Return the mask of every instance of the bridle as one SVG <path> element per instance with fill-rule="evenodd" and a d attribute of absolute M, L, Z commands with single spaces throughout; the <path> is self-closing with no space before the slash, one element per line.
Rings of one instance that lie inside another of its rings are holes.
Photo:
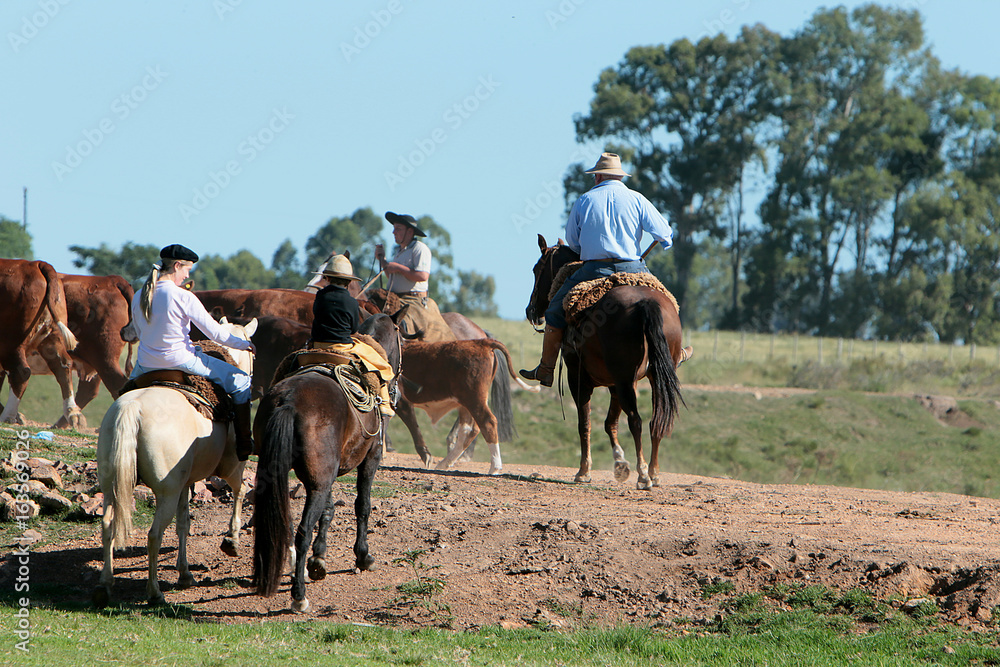
<path fill-rule="evenodd" d="M 556 256 L 559 252 L 560 248 L 569 246 L 558 245 L 546 249 L 540 259 L 540 262 L 546 262 L 550 277 L 550 281 L 549 285 L 550 289 L 557 272 L 555 264 L 556 260 Z M 532 307 L 534 313 L 536 310 L 535 305 L 537 300 L 538 288 L 538 280 L 536 275 L 535 285 L 529 303 Z M 544 333 L 544 324 L 540 327 L 532 321 L 530 324 L 536 333 Z"/>

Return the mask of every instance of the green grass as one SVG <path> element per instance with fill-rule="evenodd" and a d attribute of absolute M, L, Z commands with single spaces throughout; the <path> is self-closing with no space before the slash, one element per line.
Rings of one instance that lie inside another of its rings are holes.
<path fill-rule="evenodd" d="M 6 664 L 42 665 L 77 664 L 82 657 L 87 664 L 244 665 L 535 665 L 626 666 L 671 665 L 929 665 L 988 665 L 1000 662 L 1000 654 L 993 633 L 974 633 L 936 624 L 931 618 L 910 617 L 894 609 L 884 622 L 872 625 L 841 605 L 816 609 L 805 604 L 785 610 L 775 607 L 779 603 L 758 598 L 704 626 L 681 621 L 665 627 L 588 628 L 564 632 L 536 628 L 510 630 L 492 627 L 456 633 L 437 629 L 406 630 L 378 627 L 336 625 L 314 620 L 226 625 L 199 623 L 182 609 L 166 607 L 150 609 L 115 608 L 99 612 L 34 607 L 30 611 L 33 631 L 26 654 L 16 649 L 13 635 L 0 649 L 0 659 Z M 4 606 L 0 613 L 12 619 L 16 608 Z"/>

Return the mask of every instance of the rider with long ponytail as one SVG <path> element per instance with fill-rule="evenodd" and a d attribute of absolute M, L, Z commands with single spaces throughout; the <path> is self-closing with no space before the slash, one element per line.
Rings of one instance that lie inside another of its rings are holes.
<path fill-rule="evenodd" d="M 255 351 L 253 343 L 228 333 L 211 317 L 197 297 L 181 286 L 187 281 L 192 268 L 199 258 L 196 253 L 182 245 L 172 244 L 160 250 L 160 264 L 154 266 L 141 291 L 134 296 L 132 303 L 132 316 L 139 333 L 137 362 L 130 377 L 136 378 L 149 371 L 171 369 L 205 377 L 222 386 L 234 401 L 237 454 L 240 460 L 246 460 L 253 451 L 250 417 L 251 376 L 236 367 L 204 353 L 194 345 L 190 337 L 190 325 L 195 324 L 210 340 L 233 349 Z"/>

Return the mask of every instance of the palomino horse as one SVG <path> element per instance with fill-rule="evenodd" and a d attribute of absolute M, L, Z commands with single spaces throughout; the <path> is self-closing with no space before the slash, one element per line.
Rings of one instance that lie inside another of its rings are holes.
<path fill-rule="evenodd" d="M 213 474 L 225 480 L 234 492 L 233 511 L 228 531 L 222 543 L 222 550 L 231 557 L 237 554 L 244 490 L 242 479 L 245 463 L 237 459 L 233 432 L 228 423 L 216 422 L 202 416 L 178 390 L 156 385 L 128 392 L 116 400 L 105 415 L 100 428 L 97 451 L 99 480 L 104 499 L 102 530 L 104 563 L 99 586 L 94 595 L 95 604 L 103 608 L 109 601 L 114 578 L 113 569 L 114 548 L 124 548 L 131 530 L 134 490 L 138 477 L 155 493 L 156 511 L 147 539 L 148 562 L 147 598 L 152 605 L 165 602 L 157 578 L 158 557 L 164 532 L 176 514 L 178 542 L 177 567 L 179 588 L 189 587 L 195 583 L 187 562 L 186 548 L 190 525 L 188 486 Z M 222 327 L 249 341 L 256 327 L 255 319 L 245 326 L 228 323 L 223 317 Z M 231 353 L 240 369 L 249 372 L 252 364 L 251 352 L 232 349 Z"/>
<path fill-rule="evenodd" d="M 257 470 L 254 523 L 254 581 L 259 595 L 270 596 L 276 594 L 289 547 L 291 521 L 289 505 L 288 474 L 292 468 L 307 490 L 305 507 L 295 535 L 294 551 L 295 559 L 291 593 L 293 611 L 304 612 L 311 606 L 305 595 L 305 569 L 307 565 L 312 581 L 326 576 L 326 537 L 334 509 L 331 499 L 332 485 L 337 477 L 357 468 L 355 564 L 358 570 L 371 570 L 376 560 L 368 554 L 367 529 L 371 506 L 370 495 L 375 473 L 381 461 L 382 451 L 379 435 L 384 426 L 378 407 L 368 412 L 359 412 L 352 404 L 338 381 L 318 372 L 305 372 L 289 376 L 272 386 L 261 401 L 254 425 L 261 448 Z M 395 315 L 375 314 L 361 323 L 360 332 L 369 334 L 384 347 L 395 374 L 400 370 L 401 340 L 396 323 L 401 311 Z M 311 559 L 305 559 L 318 520 L 319 525 Z"/>
<path fill-rule="evenodd" d="M 594 388 L 604 386 L 609 388 L 611 404 L 604 424 L 614 452 L 616 480 L 623 481 L 629 476 L 629 467 L 617 437 L 619 416 L 625 412 L 636 449 L 638 489 L 649 489 L 659 484 L 658 452 L 660 440 L 670 434 L 681 397 L 675 364 L 682 358 L 682 332 L 677 310 L 671 300 L 661 292 L 645 286 L 619 286 L 610 290 L 599 301 L 584 312 L 579 322 L 567 328 L 561 348 L 569 386 L 578 410 L 578 428 L 581 445 L 581 463 L 575 482 L 589 482 L 591 478 L 590 403 Z M 534 268 L 535 284 L 526 312 L 527 319 L 535 326 L 541 325 L 543 313 L 548 306 L 553 279 L 563 265 L 580 259 L 575 252 L 560 241 L 557 246 L 547 247 L 544 237 L 537 235 L 541 256 Z M 642 441 L 642 420 L 637 407 L 636 382 L 643 377 L 648 377 L 652 388 L 653 412 L 649 430 L 652 443 L 649 466 L 644 459 Z"/>

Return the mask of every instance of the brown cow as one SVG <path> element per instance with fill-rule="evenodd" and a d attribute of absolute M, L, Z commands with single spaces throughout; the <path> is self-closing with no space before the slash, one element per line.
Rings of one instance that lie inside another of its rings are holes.
<path fill-rule="evenodd" d="M 231 320 L 235 318 L 248 318 L 270 316 L 287 318 L 311 325 L 313 318 L 312 310 L 314 295 L 305 291 L 288 289 L 222 289 L 218 290 L 197 290 L 193 293 L 198 297 L 208 311 L 220 317 L 225 316 Z"/>
<path fill-rule="evenodd" d="M 484 339 L 431 343 L 411 341 L 404 345 L 402 370 L 404 380 L 401 384 L 402 395 L 396 410 L 412 436 L 418 453 L 426 465 L 430 466 L 432 459 L 419 428 L 413 408 L 418 406 L 425 411 L 434 423 L 453 409 L 464 408 L 476 424 L 438 465 L 437 469 L 448 469 L 481 431 L 490 448 L 491 456 L 489 475 L 498 474 L 503 469 L 498 442 L 512 440 L 514 433 L 509 381 L 504 375 L 508 375 L 526 389 L 531 389 L 514 374 L 508 351 L 499 340 Z M 492 401 L 495 412 L 490 409 L 487 402 L 488 397 Z"/>
<path fill-rule="evenodd" d="M 76 396 L 77 405 L 82 409 L 98 394 L 102 380 L 113 398 L 117 398 L 119 390 L 127 380 L 131 367 L 131 346 L 127 357 L 125 371 L 121 367 L 121 356 L 126 344 L 119 333 L 130 321 L 130 304 L 134 292 L 132 286 L 121 276 L 91 276 L 59 274 L 64 286 L 68 313 L 68 325 L 78 341 L 78 346 L 71 353 L 79 380 Z M 29 357 L 32 374 L 52 374 L 38 352 Z M 55 427 L 65 427 L 64 420 L 60 418 Z"/>
<path fill-rule="evenodd" d="M 71 428 L 85 427 L 85 419 L 76 403 L 72 385 L 73 363 L 68 351 L 76 347 L 77 341 L 67 324 L 68 319 L 64 287 L 59 275 L 50 264 L 40 261 L 0 259 L 0 322 L 4 323 L 0 331 L 0 366 L 10 377 L 11 390 L 8 401 L 0 417 L 0 422 L 22 423 L 18 408 L 31 374 L 27 357 L 34 350 L 38 351 L 59 383 L 63 400 L 64 417 Z"/>

